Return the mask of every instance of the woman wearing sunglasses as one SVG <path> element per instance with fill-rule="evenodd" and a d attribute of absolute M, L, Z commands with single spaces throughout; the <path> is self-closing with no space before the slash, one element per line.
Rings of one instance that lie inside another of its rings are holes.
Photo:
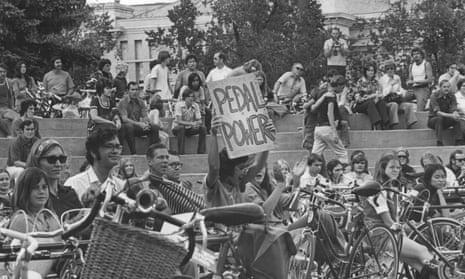
<path fill-rule="evenodd" d="M 27 161 L 27 167 L 36 167 L 41 169 L 46 174 L 50 189 L 50 199 L 52 203 L 52 207 L 59 216 L 64 212 L 70 209 L 81 208 L 82 206 L 80 201 L 75 191 L 70 187 L 66 187 L 60 183 L 60 178 L 64 169 L 67 159 L 67 157 L 62 146 L 58 141 L 51 139 L 42 139 L 35 143 L 32 148 Z"/>

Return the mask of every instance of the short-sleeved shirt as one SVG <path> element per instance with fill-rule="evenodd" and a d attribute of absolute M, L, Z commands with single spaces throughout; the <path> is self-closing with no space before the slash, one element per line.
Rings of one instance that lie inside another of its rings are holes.
<path fill-rule="evenodd" d="M 221 67 L 223 68 L 219 68 L 215 67 L 215 68 L 211 70 L 206 79 L 206 82 L 216 81 L 225 79 L 232 70 L 232 69 L 226 66 Z"/>
<path fill-rule="evenodd" d="M 333 106 L 334 120 L 339 120 L 341 119 L 336 96 L 332 97 L 326 97 L 321 105 L 317 108 L 316 115 L 316 119 L 317 125 L 322 126 L 329 126 L 330 124 L 328 114 L 329 104 L 333 102 Z M 321 96 L 317 97 L 320 98 Z"/>
<path fill-rule="evenodd" d="M 460 113 L 465 113 L 465 96 L 460 92 L 456 92 L 455 95 L 457 103 L 457 107 Z"/>
<path fill-rule="evenodd" d="M 43 80 L 45 88 L 48 91 L 56 94 L 61 96 L 64 95 L 68 94 L 69 90 L 75 87 L 72 79 L 68 72 L 62 70 L 56 71 L 58 70 L 52 70 L 45 74 Z"/>
<path fill-rule="evenodd" d="M 15 119 L 12 123 L 12 135 L 16 137 L 22 134 L 22 130 L 20 128 L 21 123 L 24 121 L 23 117 Z M 41 138 L 39 130 L 39 123 L 34 117 L 32 120 L 33 124 L 34 122 L 35 131 L 35 135 L 37 138 Z"/>
<path fill-rule="evenodd" d="M 127 89 L 127 81 L 126 77 L 116 76 L 113 81 L 113 83 L 116 89 L 115 97 L 120 99 L 123 98 Z"/>
<path fill-rule="evenodd" d="M 445 94 L 444 95 L 441 91 L 437 91 L 432 94 L 430 100 L 430 117 L 435 116 L 439 111 L 447 113 L 451 113 L 455 111 L 457 111 L 457 101 L 455 95 L 451 93 Z"/>
<path fill-rule="evenodd" d="M 206 99 L 205 91 L 204 88 L 200 87 L 199 90 L 193 91 L 194 97 L 194 102 L 200 105 L 203 101 L 204 103 Z M 178 98 L 178 101 L 182 101 L 182 95 L 185 91 L 186 90 L 190 88 L 186 85 L 182 87 L 181 87 Z"/>
<path fill-rule="evenodd" d="M 14 162 L 18 161 L 25 162 L 26 162 L 29 154 L 31 150 L 32 146 L 38 139 L 35 135 L 32 139 L 28 139 L 23 135 L 21 134 L 13 141 L 9 148 L 7 166 L 14 166 Z"/>
<path fill-rule="evenodd" d="M 101 187 L 104 183 L 99 180 L 92 166 L 87 169 L 87 170 L 67 179 L 64 185 L 70 187 L 74 190 L 81 201 L 82 201 L 83 196 L 86 192 L 91 186 Z M 125 182 L 118 178 L 114 177 L 112 179 L 116 189 L 112 192 L 117 192 L 123 189 Z"/>
<path fill-rule="evenodd" d="M 240 192 L 239 188 L 235 187 L 225 184 L 218 179 L 211 185 L 207 185 L 206 178 L 203 183 L 203 187 L 205 200 L 207 204 L 207 207 L 214 207 L 232 205 L 244 202 L 244 194 Z"/>
<path fill-rule="evenodd" d="M 122 117 L 126 117 L 132 120 L 137 121 L 142 121 L 142 119 L 147 117 L 147 111 L 145 102 L 142 99 L 138 98 L 132 99 L 128 96 L 126 96 L 119 102 L 118 107 L 119 113 L 120 113 Z"/>
<path fill-rule="evenodd" d="M 201 119 L 201 114 L 199 105 L 197 103 L 193 102 L 191 106 L 189 107 L 188 108 L 184 100 L 176 103 L 175 108 L 175 116 L 174 125 L 175 127 L 179 125 L 177 122 L 177 118 L 180 117 L 182 121 L 196 121 Z M 185 126 L 185 128 L 190 128 L 189 126 Z"/>
<path fill-rule="evenodd" d="M 94 96 L 91 101 L 90 106 L 91 109 L 96 109 L 97 111 L 98 116 L 111 121 L 112 119 L 112 111 L 114 107 L 115 109 L 116 104 L 114 100 L 110 98 L 110 102 L 109 106 L 106 106 L 102 105 L 100 97 Z"/>
<path fill-rule="evenodd" d="M 277 93 L 278 97 L 287 97 L 291 98 L 298 94 L 306 94 L 307 92 L 305 81 L 303 77 L 298 77 L 298 78 L 291 72 L 285 72 L 278 80 L 278 82 L 282 84 L 281 85 Z"/>
<path fill-rule="evenodd" d="M 169 89 L 170 84 L 169 86 L 168 79 L 169 71 L 168 67 L 157 64 L 152 69 L 150 74 L 150 78 L 152 78 L 156 79 L 155 86 L 155 88 L 149 88 L 152 90 L 159 91 L 155 94 L 159 94 L 161 98 L 163 100 L 172 98 L 171 93 Z"/>

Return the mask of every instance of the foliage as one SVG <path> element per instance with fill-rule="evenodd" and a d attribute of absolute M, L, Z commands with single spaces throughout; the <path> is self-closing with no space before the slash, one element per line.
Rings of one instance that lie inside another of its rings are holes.
<path fill-rule="evenodd" d="M 204 38 L 205 32 L 196 28 L 195 21 L 197 17 L 200 13 L 194 4 L 189 0 L 181 0 L 179 4 L 174 6 L 173 9 L 168 12 L 168 17 L 173 24 L 170 28 L 158 28 L 157 30 L 145 31 L 148 37 L 147 40 L 151 46 L 168 46 L 174 54 L 173 64 L 176 65 L 182 60 L 183 54 L 183 49 L 190 53 L 194 54 L 198 57 L 203 56 L 202 45 Z"/>
<path fill-rule="evenodd" d="M 85 67 L 97 59 L 103 54 L 103 50 L 113 48 L 111 35 L 109 31 L 111 23 L 107 15 L 95 16 L 85 0 L 43 0 L 39 1 L 29 0 L 1 0 L 0 5 L 0 56 L 0 60 L 6 63 L 12 69 L 19 60 L 24 60 L 31 65 L 32 73 L 36 78 L 41 79 L 43 75 L 50 67 L 49 59 L 53 56 L 59 56 L 64 57 L 65 68 L 72 66 L 71 72 L 75 67 Z M 87 33 L 83 31 L 83 27 L 95 31 Z"/>
<path fill-rule="evenodd" d="M 276 0 L 264 1 L 242 0 L 218 0 L 212 4 L 215 20 L 207 33 L 207 46 L 209 55 L 221 50 L 227 53 L 231 60 L 231 65 L 239 65 L 248 60 L 255 58 L 262 62 L 263 66 L 271 85 L 283 73 L 290 70 L 292 63 L 301 62 L 308 70 L 305 75 L 307 82 L 314 82 L 321 76 L 324 60 L 321 53 L 324 40 L 323 19 L 318 1 L 290 0 Z"/>
<path fill-rule="evenodd" d="M 442 1 L 426 0 L 420 2 L 410 7 L 407 5 L 407 1 L 403 0 L 393 4 L 388 13 L 380 18 L 366 22 L 366 27 L 371 29 L 370 36 L 372 41 L 379 47 L 383 48 L 392 54 L 410 50 L 414 46 L 421 46 L 426 52 L 428 57 L 432 57 L 436 72 L 443 72 L 447 62 L 463 60 L 465 31 L 465 13 L 463 7 L 455 1 L 451 0 Z"/>

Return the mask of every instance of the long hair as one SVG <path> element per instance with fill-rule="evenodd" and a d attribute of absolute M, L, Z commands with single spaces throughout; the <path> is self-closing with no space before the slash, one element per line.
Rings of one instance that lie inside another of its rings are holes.
<path fill-rule="evenodd" d="M 120 161 L 119 170 L 119 174 L 120 178 L 125 180 L 132 177 L 137 177 L 136 171 L 134 165 L 134 170 L 132 175 L 130 177 L 126 172 L 125 167 L 126 163 L 128 163 L 129 162 L 134 164 L 129 158 L 125 158 Z"/>
<path fill-rule="evenodd" d="M 269 173 L 268 168 L 265 163 L 265 167 L 264 178 L 263 180 L 259 185 L 260 188 L 265 190 L 268 196 L 270 196 L 274 189 L 273 185 L 272 184 L 272 180 Z"/>
<path fill-rule="evenodd" d="M 49 188 L 49 184 L 46 173 L 40 169 L 36 167 L 32 167 L 24 170 L 19 177 L 15 187 L 14 200 L 13 207 L 15 211 L 19 210 L 23 210 L 29 214 L 31 213 L 30 202 L 30 197 L 33 187 L 39 183 L 43 179 Z M 52 210 L 51 200 L 49 199 L 45 205 L 45 208 Z"/>
<path fill-rule="evenodd" d="M 333 173 L 334 168 L 339 165 L 343 166 L 343 165 L 340 161 L 336 159 L 331 159 L 327 164 L 327 171 L 329 180 L 333 182 L 333 183 L 337 183 L 339 182 L 335 180 L 333 176 L 334 176 L 334 171 Z"/>
<path fill-rule="evenodd" d="M 446 175 L 446 171 L 444 167 L 440 164 L 431 164 L 426 167 L 423 176 L 423 183 L 426 188 L 431 192 L 436 192 L 437 190 L 436 188 L 432 187 L 431 182 L 433 174 L 438 170 L 442 170 Z"/>
<path fill-rule="evenodd" d="M 202 79 L 201 79 L 199 74 L 195 72 L 193 73 L 191 73 L 188 77 L 188 87 L 192 90 L 196 91 L 200 89 L 201 88 L 203 84 Z M 199 84 L 197 88 L 194 88 L 193 83 L 196 78 L 199 80 Z"/>
<path fill-rule="evenodd" d="M 387 154 L 383 156 L 382 156 L 378 162 L 376 163 L 374 176 L 375 180 L 381 183 L 384 183 L 390 179 L 386 174 L 386 168 L 388 164 L 391 160 L 397 160 L 400 166 L 400 164 L 399 160 L 397 156 L 393 154 Z M 399 171 L 399 175 L 400 177 L 400 173 Z"/>
<path fill-rule="evenodd" d="M 24 79 L 25 79 L 27 86 L 27 88 L 30 88 L 31 86 L 31 78 L 32 78 L 29 74 L 28 67 L 27 63 L 24 61 L 20 61 L 16 64 L 15 73 L 15 77 L 21 79 L 23 76 L 21 73 L 21 65 L 23 65 L 24 64 L 26 68 L 26 71 L 24 75 Z"/>

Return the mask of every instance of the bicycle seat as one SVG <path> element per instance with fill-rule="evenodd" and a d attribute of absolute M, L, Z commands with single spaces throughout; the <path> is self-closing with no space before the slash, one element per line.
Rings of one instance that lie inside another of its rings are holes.
<path fill-rule="evenodd" d="M 353 189 L 352 192 L 353 193 L 360 196 L 366 197 L 373 196 L 377 194 L 381 191 L 382 187 L 381 186 L 378 182 L 374 181 L 370 181 L 361 186 L 359 186 Z"/>
<path fill-rule="evenodd" d="M 252 223 L 263 223 L 265 219 L 265 214 L 263 210 L 259 205 L 252 203 L 242 203 L 238 204 L 229 206 L 215 207 L 202 210 L 200 213 L 205 217 L 205 221 L 208 221 L 221 224 L 228 226 L 232 226 L 245 224 Z"/>

